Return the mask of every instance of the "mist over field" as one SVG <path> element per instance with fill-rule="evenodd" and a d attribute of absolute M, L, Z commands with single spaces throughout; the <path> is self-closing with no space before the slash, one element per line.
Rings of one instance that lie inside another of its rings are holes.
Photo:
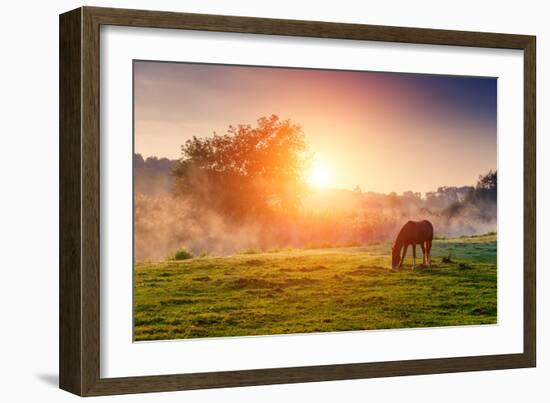
<path fill-rule="evenodd" d="M 199 204 L 194 199 L 176 192 L 176 178 L 173 173 L 178 161 L 164 158 L 149 157 L 145 160 L 137 153 L 134 157 L 135 183 L 135 252 L 137 260 L 163 260 L 179 248 L 185 248 L 194 254 L 227 255 L 248 250 L 257 252 L 289 248 L 316 248 L 366 245 L 372 242 L 393 240 L 400 227 L 408 220 L 428 219 L 433 223 L 436 237 L 452 237 L 476 235 L 496 231 L 497 223 L 496 182 L 496 172 L 489 172 L 479 178 L 472 178 L 472 182 L 478 181 L 475 186 L 450 187 L 442 186 L 424 194 L 411 191 L 400 194 L 384 194 L 362 191 L 358 187 L 352 190 L 327 188 L 321 189 L 310 186 L 304 191 L 298 207 L 281 211 L 236 215 L 230 214 L 213 200 L 204 200 Z M 197 175 L 198 186 L 187 191 L 196 191 L 209 188 L 208 177 Z M 242 195 L 242 203 L 254 203 L 252 195 Z M 216 192 L 210 192 L 207 196 L 216 199 Z"/>

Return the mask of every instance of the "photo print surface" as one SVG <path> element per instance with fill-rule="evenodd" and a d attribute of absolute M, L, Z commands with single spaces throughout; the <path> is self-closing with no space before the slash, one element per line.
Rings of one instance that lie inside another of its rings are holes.
<path fill-rule="evenodd" d="M 497 78 L 144 61 L 134 61 L 134 164 L 134 341 L 139 341 L 495 324 L 497 319 Z"/>

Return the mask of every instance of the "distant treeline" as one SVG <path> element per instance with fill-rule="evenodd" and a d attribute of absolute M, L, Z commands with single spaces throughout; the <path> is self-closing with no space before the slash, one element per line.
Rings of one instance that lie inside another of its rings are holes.
<path fill-rule="evenodd" d="M 353 191 L 347 190 L 333 190 L 336 192 L 347 193 L 351 195 L 359 195 L 370 207 L 379 207 L 383 205 L 399 206 L 404 204 L 430 208 L 440 209 L 465 202 L 474 203 L 482 200 L 487 201 L 497 201 L 497 172 L 492 170 L 485 175 L 479 175 L 477 186 L 441 186 L 434 191 L 426 192 L 423 197 L 421 192 L 407 191 L 400 195 L 394 192 L 386 194 L 368 191 L 364 193 L 358 185 Z M 133 160 L 135 175 L 135 184 L 136 192 L 146 195 L 155 196 L 173 192 L 174 188 L 175 178 L 173 171 L 179 160 L 151 156 L 144 159 L 141 154 L 136 153 Z"/>
<path fill-rule="evenodd" d="M 172 160 L 165 158 L 149 157 L 144 159 L 141 154 L 134 154 L 133 160 L 134 174 L 134 183 L 136 193 L 152 196 L 164 194 L 172 191 L 174 180 L 172 173 L 173 168 L 178 160 Z"/>
<path fill-rule="evenodd" d="M 392 239 L 398 227 L 406 220 L 428 218 L 434 223 L 438 236 L 456 236 L 482 233 L 496 229 L 497 173 L 493 171 L 479 177 L 476 186 L 443 186 L 423 195 L 419 192 L 408 191 L 401 194 L 391 193 L 362 192 L 358 187 L 354 190 L 336 189 L 314 190 L 304 196 L 301 214 L 281 215 L 277 218 L 265 219 L 263 223 L 245 219 L 238 225 L 220 213 L 203 206 L 193 206 L 189 200 L 175 195 L 176 176 L 172 173 L 178 161 L 154 157 L 144 159 L 137 153 L 134 158 L 136 201 L 136 256 L 140 259 L 162 259 L 183 245 L 196 253 L 226 254 L 249 248 L 262 249 L 293 246 L 301 247 L 358 245 L 372 241 Z"/>

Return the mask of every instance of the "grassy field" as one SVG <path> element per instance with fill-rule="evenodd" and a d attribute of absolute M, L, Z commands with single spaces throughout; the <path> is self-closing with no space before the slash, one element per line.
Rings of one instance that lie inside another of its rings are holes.
<path fill-rule="evenodd" d="M 258 253 L 251 252 L 222 257 L 197 257 L 181 261 L 147 262 L 138 263 L 135 268 L 134 312 L 135 341 L 147 340 L 318 332 L 462 325 L 497 323 L 497 301 L 496 235 L 490 235 L 435 240 L 432 251 L 432 268 L 417 267 L 413 272 L 411 250 L 401 271 L 389 271 L 391 243 L 377 243 L 360 247 L 292 250 Z"/>

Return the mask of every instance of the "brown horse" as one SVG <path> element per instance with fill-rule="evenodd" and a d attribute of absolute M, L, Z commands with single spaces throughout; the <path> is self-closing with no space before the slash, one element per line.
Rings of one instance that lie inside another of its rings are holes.
<path fill-rule="evenodd" d="M 431 266 L 431 255 L 430 255 L 433 237 L 433 225 L 427 220 L 421 221 L 408 221 L 399 232 L 392 248 L 392 269 L 397 269 L 401 268 L 409 245 L 412 245 L 413 255 L 413 269 L 416 269 L 416 245 L 420 243 L 423 254 L 423 264 L 426 265 Z M 401 250 L 403 251 L 401 256 Z"/>

